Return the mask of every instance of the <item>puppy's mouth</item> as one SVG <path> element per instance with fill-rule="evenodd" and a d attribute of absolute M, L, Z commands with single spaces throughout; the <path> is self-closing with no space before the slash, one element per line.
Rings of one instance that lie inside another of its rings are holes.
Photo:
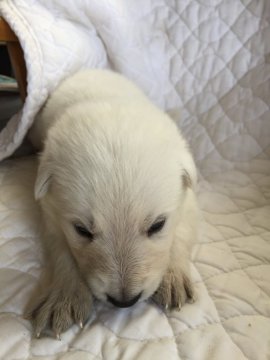
<path fill-rule="evenodd" d="M 107 295 L 107 300 L 116 307 L 121 308 L 127 308 L 132 306 L 136 303 L 137 303 L 140 298 L 142 294 L 142 292 L 131 298 L 126 300 L 124 299 L 119 300 L 109 295 Z"/>

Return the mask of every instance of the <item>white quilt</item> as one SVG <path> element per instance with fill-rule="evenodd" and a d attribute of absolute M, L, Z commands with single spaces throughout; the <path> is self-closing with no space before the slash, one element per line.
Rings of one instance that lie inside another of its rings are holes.
<path fill-rule="evenodd" d="M 10 155 L 21 142 L 35 115 L 49 93 L 62 78 L 82 67 L 110 67 L 125 74 L 139 84 L 156 103 L 171 114 L 189 141 L 200 173 L 199 199 L 203 217 L 199 241 L 193 249 L 193 274 L 198 300 L 193 304 L 185 305 L 181 311 L 166 315 L 150 303 L 139 304 L 130 309 L 109 309 L 96 302 L 93 315 L 82 332 L 74 325 L 59 341 L 45 337 L 39 340 L 32 338 L 30 323 L 21 316 L 30 292 L 36 284 L 42 262 L 39 250 L 39 215 L 32 195 L 36 160 L 30 159 L 2 163 L 0 167 L 0 360 L 65 359 L 110 360 L 192 360 L 270 360 L 270 4 L 269 0 L 58 0 L 0 0 L 0 12 L 15 30 L 24 48 L 28 72 L 28 96 L 22 113 L 13 118 L 0 136 L 0 158 Z"/>

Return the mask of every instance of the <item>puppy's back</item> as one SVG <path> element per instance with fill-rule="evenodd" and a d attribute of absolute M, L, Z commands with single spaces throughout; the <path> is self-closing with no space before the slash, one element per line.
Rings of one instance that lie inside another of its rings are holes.
<path fill-rule="evenodd" d="M 140 89 L 135 86 L 131 81 L 120 75 L 108 70 L 93 69 L 95 70 L 83 70 L 64 80 L 49 97 L 45 105 L 37 116 L 35 122 L 30 131 L 29 136 L 34 146 L 38 149 L 42 149 L 49 129 L 57 120 L 75 104 L 86 102 L 93 103 L 107 103 L 118 102 L 126 103 L 131 101 L 140 103 L 145 102 L 149 102 L 147 98 Z"/>

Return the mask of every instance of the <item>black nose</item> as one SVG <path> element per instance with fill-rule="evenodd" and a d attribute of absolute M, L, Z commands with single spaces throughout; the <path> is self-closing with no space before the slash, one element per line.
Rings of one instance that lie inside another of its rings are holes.
<path fill-rule="evenodd" d="M 109 295 L 107 295 L 107 300 L 110 302 L 115 306 L 121 308 L 126 308 L 131 306 L 135 304 L 139 299 L 141 295 L 141 293 L 131 299 L 127 301 L 120 301 L 114 298 Z"/>

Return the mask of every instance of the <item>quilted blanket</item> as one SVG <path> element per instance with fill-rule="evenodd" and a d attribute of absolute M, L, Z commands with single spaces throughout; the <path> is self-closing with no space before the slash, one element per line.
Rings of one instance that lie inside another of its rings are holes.
<path fill-rule="evenodd" d="M 28 76 L 28 95 L 22 112 L 12 118 L 0 136 L 0 153 L 2 159 L 11 154 L 21 142 L 37 113 L 49 94 L 62 78 L 82 67 L 108 67 L 125 74 L 143 88 L 152 100 L 171 115 L 180 127 L 190 144 L 200 173 L 199 200 L 203 218 L 198 243 L 194 246 L 192 270 L 197 296 L 196 303 L 185 305 L 180 312 L 164 313 L 151 303 L 141 303 L 129 309 L 111 309 L 97 302 L 92 316 L 83 330 L 74 326 L 63 335 L 61 341 L 44 337 L 38 340 L 32 337 L 32 325 L 22 316 L 29 294 L 37 282 L 43 263 L 40 250 L 39 213 L 33 198 L 33 186 L 37 161 L 33 158 L 3 162 L 0 170 L 0 360 L 68 359 L 145 360 L 151 359 L 164 360 L 194 359 L 207 360 L 265 360 L 270 359 L 270 82 L 270 2 L 266 0 L 92 0 L 0 0 L 0 11 L 18 35 L 25 53 Z"/>

